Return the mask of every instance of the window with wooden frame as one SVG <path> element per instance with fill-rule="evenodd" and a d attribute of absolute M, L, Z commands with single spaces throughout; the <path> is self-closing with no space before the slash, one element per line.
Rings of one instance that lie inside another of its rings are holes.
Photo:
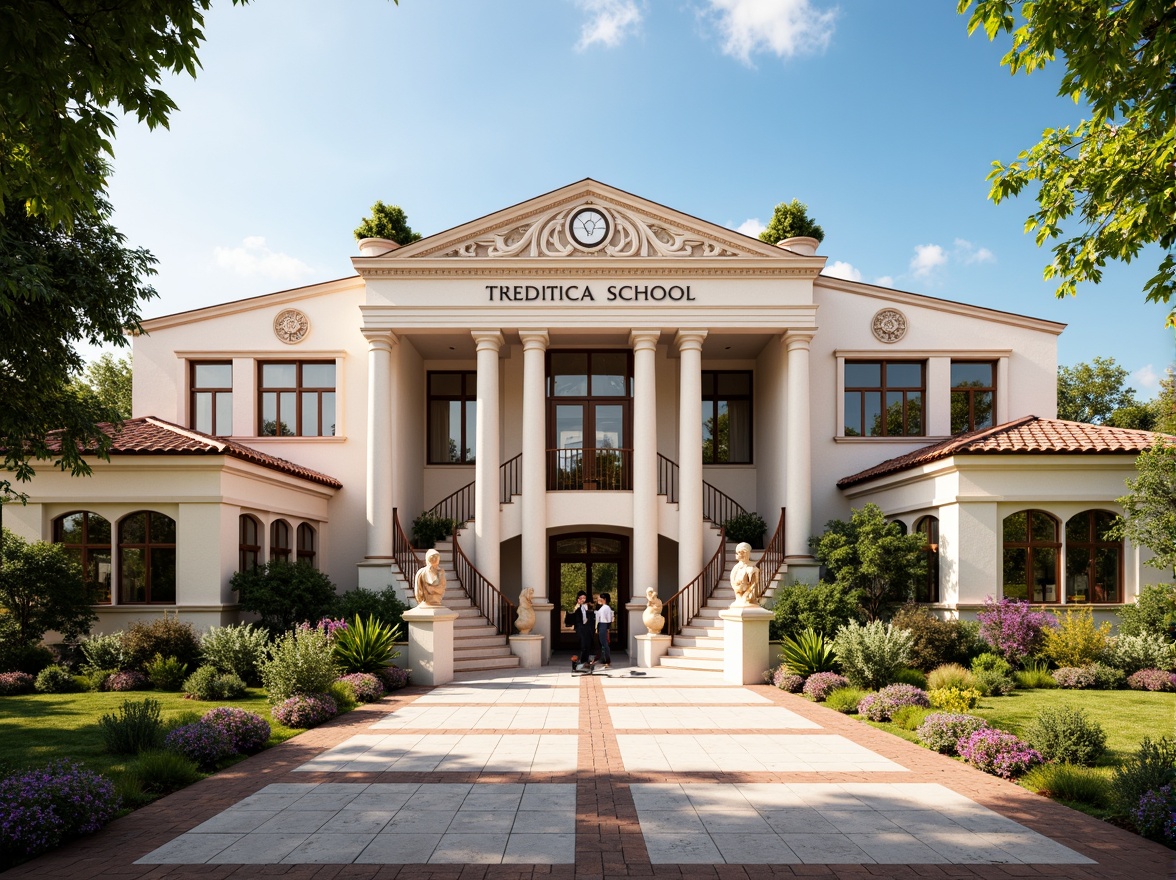
<path fill-rule="evenodd" d="M 703 464 L 752 464 L 752 403 L 753 375 L 751 371 L 735 371 L 703 370 L 701 374 L 702 392 Z"/>
<path fill-rule="evenodd" d="M 119 566 L 118 576 L 120 604 L 176 604 L 176 523 L 174 519 L 154 511 L 141 511 L 129 515 L 120 521 L 118 526 Z"/>
<path fill-rule="evenodd" d="M 927 566 L 926 573 L 922 581 L 916 585 L 915 602 L 934 603 L 939 602 L 939 522 L 936 516 L 924 516 L 915 523 L 915 531 L 923 536 L 924 542 L 923 552 L 926 556 Z"/>
<path fill-rule="evenodd" d="M 284 361 L 259 363 L 259 436 L 334 436 L 336 432 L 336 365 L 334 361 Z"/>
<path fill-rule="evenodd" d="M 93 512 L 74 512 L 56 518 L 53 522 L 53 542 L 61 545 L 72 556 L 82 569 L 84 581 L 91 592 L 94 604 L 111 604 L 112 598 L 111 587 L 112 567 L 111 524 L 107 519 Z"/>
<path fill-rule="evenodd" d="M 305 522 L 298 526 L 297 533 L 297 563 L 306 564 L 313 568 L 317 568 L 316 555 L 316 533 L 314 528 Z"/>
<path fill-rule="evenodd" d="M 261 527 L 259 521 L 252 516 L 246 514 L 239 517 L 239 571 L 248 571 L 255 568 L 259 565 L 261 554 L 260 534 Z"/>
<path fill-rule="evenodd" d="M 471 464 L 475 462 L 476 405 L 476 371 L 431 371 L 427 375 L 428 399 L 428 464 Z"/>
<path fill-rule="evenodd" d="M 1055 603 L 1059 601 L 1058 585 L 1060 578 L 1061 544 L 1059 540 L 1059 522 L 1051 515 L 1041 510 L 1026 510 L 1011 514 L 1003 520 L 1002 596 L 1006 598 L 1043 603 Z"/>
<path fill-rule="evenodd" d="M 1117 520 L 1116 514 L 1102 510 L 1087 510 L 1069 519 L 1066 524 L 1066 602 L 1071 603 L 1121 603 L 1123 599 L 1123 541 L 1115 537 L 1112 530 Z"/>
<path fill-rule="evenodd" d="M 997 368 L 995 362 L 952 361 L 951 366 L 951 431 L 953 435 L 993 426 L 995 417 L 996 383 Z"/>
<path fill-rule="evenodd" d="M 190 427 L 201 432 L 217 436 L 231 436 L 233 432 L 232 412 L 233 408 L 233 370 L 231 362 L 191 362 L 190 369 L 191 399 L 190 404 Z"/>
<path fill-rule="evenodd" d="M 286 521 L 279 519 L 271 523 L 270 560 L 290 561 L 292 551 L 291 534 L 291 526 Z"/>
<path fill-rule="evenodd" d="M 849 437 L 858 436 L 924 436 L 925 363 L 921 361 L 879 361 L 846 361 L 844 367 L 844 435 Z"/>

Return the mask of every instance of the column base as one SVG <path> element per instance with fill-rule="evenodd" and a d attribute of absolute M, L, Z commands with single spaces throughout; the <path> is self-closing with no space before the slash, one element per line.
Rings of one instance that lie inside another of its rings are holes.
<path fill-rule="evenodd" d="M 636 640 L 640 635 L 649 634 L 643 620 L 643 612 L 647 606 L 645 602 L 633 601 L 625 604 L 624 608 L 628 616 L 628 639 L 627 650 L 631 658 L 637 656 L 638 649 Z"/>
<path fill-rule="evenodd" d="M 408 623 L 408 656 L 413 684 L 435 686 L 452 681 L 454 677 L 454 622 L 458 617 L 458 613 L 442 606 L 419 605 L 403 613 L 403 620 Z"/>
<path fill-rule="evenodd" d="M 535 612 L 536 622 L 531 634 L 543 636 L 540 666 L 549 664 L 553 644 L 552 623 L 552 611 L 555 605 L 545 601 L 533 601 L 532 606 Z"/>
<path fill-rule="evenodd" d="M 643 634 L 635 637 L 637 647 L 636 652 L 637 664 L 638 668 L 652 668 L 658 666 L 662 657 L 666 656 L 671 645 L 672 637 L 668 635 L 661 635 Z"/>
<path fill-rule="evenodd" d="M 529 669 L 538 668 L 544 664 L 542 662 L 544 635 L 531 634 L 521 635 L 517 634 L 509 636 L 510 649 L 512 654 L 519 657 L 521 661 L 521 668 Z"/>
<path fill-rule="evenodd" d="M 365 557 L 363 561 L 357 563 L 358 587 L 376 592 L 381 592 L 390 586 L 396 586 L 398 571 L 394 574 L 392 568 L 395 563 L 393 558 L 373 557 Z M 405 596 L 398 596 L 403 600 Z M 398 589 L 398 595 L 402 592 Z"/>
<path fill-rule="evenodd" d="M 770 668 L 769 625 L 774 616 L 772 612 L 757 606 L 730 607 L 718 613 L 724 624 L 724 680 L 730 683 L 743 685 L 761 683 L 764 671 Z"/>
<path fill-rule="evenodd" d="M 787 570 L 785 576 L 788 581 L 792 583 L 815 585 L 819 580 L 820 565 L 813 556 L 793 556 L 785 558 L 784 562 Z"/>

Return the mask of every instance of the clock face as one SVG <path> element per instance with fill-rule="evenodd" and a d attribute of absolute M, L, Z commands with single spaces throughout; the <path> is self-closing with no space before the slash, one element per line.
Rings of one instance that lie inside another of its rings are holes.
<path fill-rule="evenodd" d="M 579 209 L 572 217 L 569 226 L 572 239 L 578 244 L 586 248 L 592 248 L 604 242 L 609 235 L 609 220 L 599 211 L 592 208 Z"/>

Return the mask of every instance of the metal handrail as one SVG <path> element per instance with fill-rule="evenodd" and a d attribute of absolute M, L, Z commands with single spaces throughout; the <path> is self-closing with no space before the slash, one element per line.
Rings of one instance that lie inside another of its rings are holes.
<path fill-rule="evenodd" d="M 522 488 L 522 473 L 521 468 L 522 454 L 521 452 L 500 466 L 500 502 L 504 504 L 511 503 L 513 496 L 521 494 Z"/>
<path fill-rule="evenodd" d="M 552 491 L 593 489 L 600 490 L 632 490 L 632 449 L 614 448 L 586 448 L 582 449 L 547 449 L 547 488 Z"/>
<path fill-rule="evenodd" d="M 409 586 L 409 593 L 412 594 L 415 574 L 424 564 L 424 560 L 418 556 L 406 534 L 399 519 L 397 508 L 393 508 L 393 554 L 397 565 L 402 575 Z"/>
<path fill-rule="evenodd" d="M 748 512 L 739 503 L 710 483 L 703 481 L 703 518 L 717 525 L 723 525 L 732 517 Z M 665 495 L 669 503 L 676 503 L 679 499 L 679 467 L 677 463 L 658 452 L 658 495 Z"/>
<path fill-rule="evenodd" d="M 664 603 L 664 611 L 668 635 L 675 636 L 696 616 L 709 599 L 720 582 L 726 567 L 726 540 L 725 529 L 720 529 L 719 545 L 714 555 L 697 577 Z"/>
<path fill-rule="evenodd" d="M 513 631 L 515 619 L 515 605 L 481 574 L 469 559 L 459 545 L 458 536 L 456 531 L 453 537 L 453 559 L 455 571 L 463 589 L 474 605 L 496 630 L 499 635 L 509 636 Z"/>
<path fill-rule="evenodd" d="M 459 525 L 474 519 L 475 481 L 471 481 L 444 498 L 428 510 L 429 514 L 439 517 L 452 519 Z M 500 466 L 499 476 L 500 488 L 500 503 L 511 503 L 514 495 L 521 494 L 522 476 L 521 466 L 522 454 L 521 452 Z"/>
<path fill-rule="evenodd" d="M 760 571 L 760 582 L 753 601 L 758 603 L 778 573 L 783 564 L 785 556 L 784 536 L 785 532 L 785 508 L 781 508 L 781 513 L 777 527 L 758 562 L 758 567 Z"/>

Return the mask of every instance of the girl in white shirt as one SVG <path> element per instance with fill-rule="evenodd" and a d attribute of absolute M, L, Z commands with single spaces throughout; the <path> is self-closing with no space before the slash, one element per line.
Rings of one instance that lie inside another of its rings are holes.
<path fill-rule="evenodd" d="M 600 658 L 603 662 L 603 668 L 609 668 L 611 663 L 611 653 L 609 643 L 609 629 L 615 617 L 609 603 L 612 597 L 607 593 L 602 593 L 597 596 L 597 607 L 595 617 L 600 648 Z"/>

